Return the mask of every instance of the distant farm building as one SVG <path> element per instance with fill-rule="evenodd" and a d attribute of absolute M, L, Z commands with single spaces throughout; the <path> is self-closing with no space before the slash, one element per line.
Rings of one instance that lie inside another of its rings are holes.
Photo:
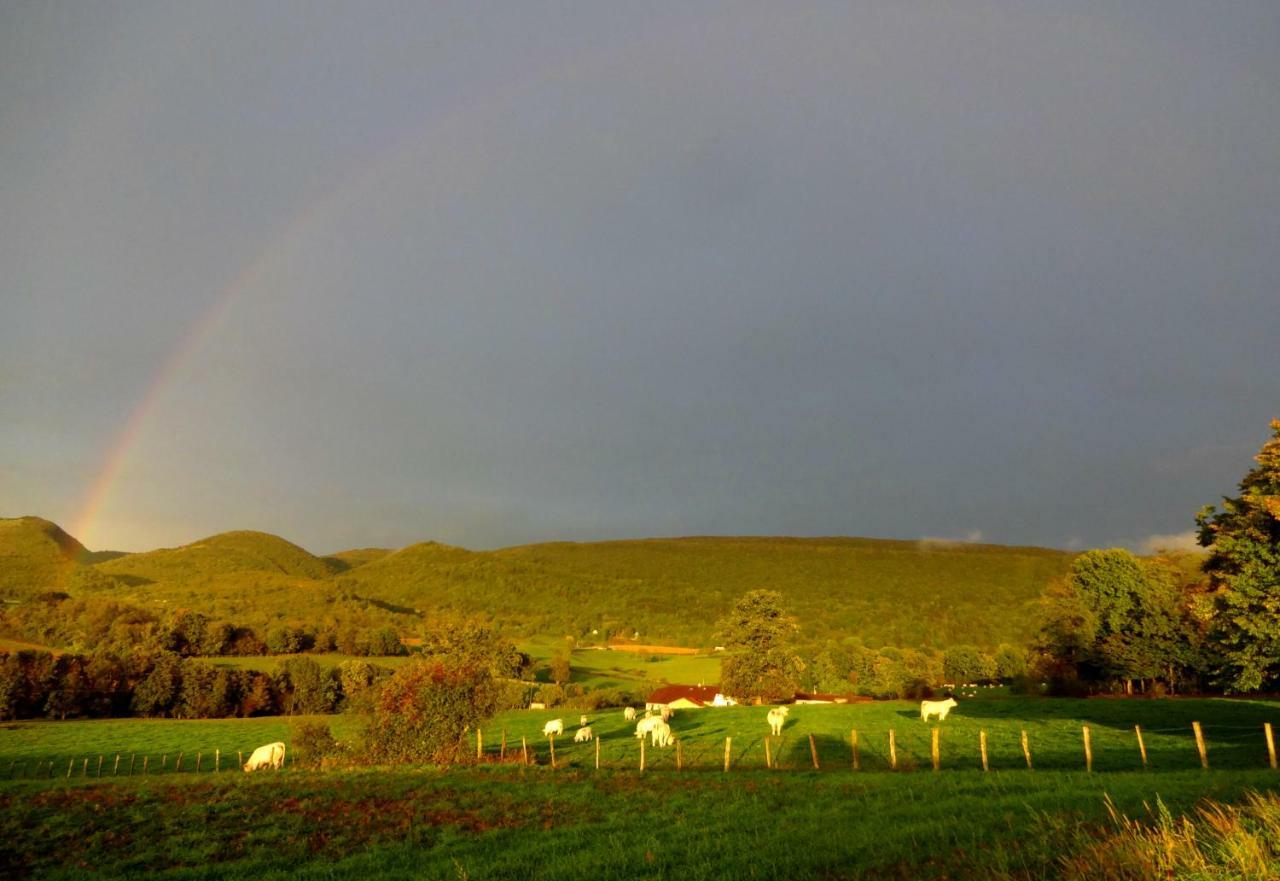
<path fill-rule="evenodd" d="M 722 694 L 717 686 L 685 685 L 668 685 L 654 691 L 646 700 L 646 709 L 659 711 L 665 708 L 676 709 L 691 709 L 712 706 L 719 707 L 737 705 L 735 700 Z"/>

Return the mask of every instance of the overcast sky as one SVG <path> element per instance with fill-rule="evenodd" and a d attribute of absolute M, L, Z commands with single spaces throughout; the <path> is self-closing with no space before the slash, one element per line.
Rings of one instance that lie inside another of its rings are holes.
<path fill-rule="evenodd" d="M 722 3 L 218 3 L 0 3 L 0 517 L 35 513 L 58 521 L 93 548 L 146 549 L 239 527 L 273 531 L 318 552 L 432 539 L 482 548 L 537 541 L 694 534 L 928 536 L 1062 547 L 1130 544 L 1191 529 L 1197 508 L 1235 490 L 1280 403 L 1280 3 Z"/>

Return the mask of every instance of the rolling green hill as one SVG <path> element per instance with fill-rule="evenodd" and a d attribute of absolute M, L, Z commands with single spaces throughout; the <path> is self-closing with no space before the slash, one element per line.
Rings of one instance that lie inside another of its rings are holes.
<path fill-rule="evenodd" d="M 803 643 L 858 636 L 869 645 L 944 646 L 960 643 L 984 645 L 1025 641 L 1034 626 L 1030 609 L 1047 583 L 1067 571 L 1071 554 L 1038 548 L 844 538 L 686 538 L 532 545 L 481 552 L 426 541 L 397 550 L 359 549 L 318 557 L 281 538 L 260 532 L 226 532 L 177 548 L 116 556 L 85 566 L 96 558 L 48 520 L 0 521 L 0 581 L 11 597 L 24 598 L 60 582 L 71 593 L 108 590 L 115 598 L 155 608 L 193 608 L 249 626 L 343 620 L 352 615 L 392 623 L 402 633 L 414 633 L 430 613 L 443 610 L 484 615 L 513 637 L 561 639 L 569 634 L 585 644 L 639 632 L 641 642 L 710 646 L 715 640 L 715 623 L 742 592 L 763 587 L 780 591 L 800 623 Z"/>
<path fill-rule="evenodd" d="M 0 599 L 24 599 L 48 591 L 73 591 L 97 580 L 95 571 L 87 567 L 96 557 L 57 525 L 41 518 L 29 517 L 0 518 Z"/>
<path fill-rule="evenodd" d="M 124 583 L 132 585 L 200 581 L 216 576 L 241 573 L 269 573 L 302 578 L 323 579 L 332 574 L 329 565 L 296 545 L 274 535 L 250 531 L 233 531 L 212 536 L 181 547 L 124 555 L 97 565 L 98 569 Z"/>
<path fill-rule="evenodd" d="M 415 545 L 354 570 L 339 579 L 357 593 L 416 608 L 439 607 L 491 615 L 507 629 L 526 635 L 640 632 L 642 640 L 708 645 L 714 640 L 714 623 L 740 594 L 758 587 L 779 590 L 800 622 L 804 640 L 857 635 L 869 643 L 942 646 L 965 642 L 987 645 L 1024 640 L 1031 632 L 1030 608 L 1048 581 L 1066 572 L 1072 555 L 1047 549 L 844 538 L 681 538 L 591 543 L 549 543 L 480 553 L 436 544 Z"/>

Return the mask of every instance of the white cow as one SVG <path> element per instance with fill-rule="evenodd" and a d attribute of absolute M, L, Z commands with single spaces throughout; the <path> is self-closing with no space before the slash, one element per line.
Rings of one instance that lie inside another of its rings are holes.
<path fill-rule="evenodd" d="M 658 719 L 655 725 L 651 726 L 650 731 L 652 745 L 656 747 L 660 747 L 664 748 L 670 746 L 673 741 L 672 731 L 668 724 Z"/>
<path fill-rule="evenodd" d="M 664 706 L 662 709 L 660 714 L 663 722 L 669 722 L 670 718 L 676 713 L 670 706 Z"/>
<path fill-rule="evenodd" d="M 575 733 L 574 742 L 584 742 L 591 741 L 594 735 L 591 726 L 583 726 Z"/>
<path fill-rule="evenodd" d="M 637 723 L 635 734 L 637 738 L 642 739 L 653 730 L 654 726 L 666 724 L 657 716 L 646 716 Z"/>
<path fill-rule="evenodd" d="M 584 715 L 580 715 L 579 726 L 587 726 L 589 722 L 588 716 Z"/>
<path fill-rule="evenodd" d="M 562 736 L 564 733 L 564 728 L 563 719 L 555 719 L 545 723 L 543 730 L 543 735 L 547 737 L 556 736 Z"/>
<path fill-rule="evenodd" d="M 243 771 L 248 772 L 268 768 L 279 770 L 284 766 L 286 747 L 283 742 L 276 742 L 259 747 L 254 750 L 249 759 L 243 766 Z"/>
<path fill-rule="evenodd" d="M 775 736 L 780 736 L 789 711 L 788 707 L 783 706 L 779 707 L 774 707 L 769 710 L 767 718 L 771 730 L 771 734 Z"/>
<path fill-rule="evenodd" d="M 636 716 L 636 711 L 634 707 L 629 706 L 624 709 L 624 720 L 630 722 L 635 720 Z"/>
<path fill-rule="evenodd" d="M 940 721 L 945 720 L 951 710 L 957 706 L 957 701 L 953 698 L 949 698 L 943 701 L 921 701 L 921 717 L 922 721 L 927 721 L 931 715 L 937 715 Z"/>

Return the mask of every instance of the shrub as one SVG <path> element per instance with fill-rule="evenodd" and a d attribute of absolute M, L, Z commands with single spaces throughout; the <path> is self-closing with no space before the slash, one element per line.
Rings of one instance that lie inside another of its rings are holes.
<path fill-rule="evenodd" d="M 338 757 L 342 751 L 341 745 L 337 742 L 327 724 L 320 722 L 303 721 L 293 724 L 291 732 L 291 745 L 296 763 L 313 768 L 319 767 L 326 761 Z"/>
<path fill-rule="evenodd" d="M 374 699 L 366 730 L 367 753 L 374 762 L 405 762 L 448 763 L 458 758 L 461 737 L 469 729 L 477 726 L 494 712 L 497 690 L 488 671 L 470 666 L 450 666 L 444 661 L 419 660 L 401 668 L 380 687 Z"/>

